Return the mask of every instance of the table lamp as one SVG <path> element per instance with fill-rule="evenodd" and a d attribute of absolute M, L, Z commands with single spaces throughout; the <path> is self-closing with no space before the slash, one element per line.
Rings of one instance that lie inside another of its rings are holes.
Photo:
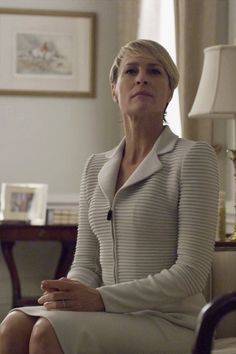
<path fill-rule="evenodd" d="M 236 45 L 218 45 L 210 47 L 204 49 L 204 61 L 201 78 L 196 96 L 193 105 L 189 114 L 189 118 L 233 119 L 236 119 Z M 232 154 L 232 159 L 234 166 L 234 182 L 235 196 L 234 205 L 235 209 L 234 226 L 234 230 L 229 239 L 232 241 L 236 241 L 236 148 L 235 133 L 234 136 L 234 146 L 230 150 Z"/>

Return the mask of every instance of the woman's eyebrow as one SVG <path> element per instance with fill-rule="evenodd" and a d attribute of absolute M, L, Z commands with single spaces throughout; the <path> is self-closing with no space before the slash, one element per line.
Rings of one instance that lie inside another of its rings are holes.
<path fill-rule="evenodd" d="M 146 65 L 153 67 L 155 67 L 153 66 L 163 68 L 163 64 L 160 62 L 154 62 L 156 63 L 151 62 Z"/>
<path fill-rule="evenodd" d="M 146 64 L 148 65 L 146 66 L 155 67 L 153 66 L 158 67 L 162 67 L 164 66 L 160 63 L 156 62 L 156 63 L 151 62 Z M 124 66 L 130 66 L 135 65 L 133 66 L 137 65 L 137 66 L 141 64 L 137 62 L 128 62 L 124 64 L 126 65 Z"/>
<path fill-rule="evenodd" d="M 135 65 L 139 65 L 138 64 L 137 62 L 128 62 L 124 64 L 127 66 Z"/>

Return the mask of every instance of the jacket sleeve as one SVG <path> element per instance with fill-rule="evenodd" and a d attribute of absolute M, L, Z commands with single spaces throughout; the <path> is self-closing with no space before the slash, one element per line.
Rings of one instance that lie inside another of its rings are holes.
<path fill-rule="evenodd" d="M 154 310 L 158 310 L 163 312 L 176 311 L 187 298 L 199 293 L 203 290 L 210 270 L 213 256 L 215 236 L 216 235 L 218 200 L 218 172 L 216 158 L 213 148 L 206 143 L 202 142 L 195 142 L 186 153 L 182 160 L 180 180 L 179 179 L 180 191 L 178 209 L 178 237 L 177 258 L 175 263 L 168 269 L 164 269 L 158 274 L 150 275 L 145 278 L 113 285 L 103 286 L 98 289 L 103 299 L 105 306 L 107 312 L 113 312 L 117 313 L 132 312 L 149 309 Z"/>
<path fill-rule="evenodd" d="M 76 249 L 73 262 L 70 270 L 66 277 L 71 279 L 78 280 L 87 285 L 95 288 L 101 285 L 101 272 L 99 260 L 99 247 L 97 239 L 91 229 L 89 224 L 88 215 L 88 172 L 89 166 L 93 156 L 88 159 L 81 180 L 80 192 L 79 211 L 79 223 L 77 240 Z"/>

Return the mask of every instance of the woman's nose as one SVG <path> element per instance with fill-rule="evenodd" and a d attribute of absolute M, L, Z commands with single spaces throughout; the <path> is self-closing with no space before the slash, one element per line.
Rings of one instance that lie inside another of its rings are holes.
<path fill-rule="evenodd" d="M 146 74 L 144 72 L 140 71 L 137 76 L 136 79 L 136 84 L 144 84 L 144 85 L 148 84 L 148 82 Z"/>
<path fill-rule="evenodd" d="M 141 80 L 137 80 L 136 82 L 138 85 L 142 84 L 147 85 L 148 83 L 149 82 L 145 79 Z"/>

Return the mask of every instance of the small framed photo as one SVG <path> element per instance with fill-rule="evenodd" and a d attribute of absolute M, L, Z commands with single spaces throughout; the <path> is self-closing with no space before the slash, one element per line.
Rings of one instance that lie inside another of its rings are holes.
<path fill-rule="evenodd" d="M 24 222 L 29 223 L 35 225 L 41 225 L 45 223 L 46 216 L 47 196 L 47 184 L 6 183 L 2 183 L 1 190 L 1 220 L 8 222 Z"/>

